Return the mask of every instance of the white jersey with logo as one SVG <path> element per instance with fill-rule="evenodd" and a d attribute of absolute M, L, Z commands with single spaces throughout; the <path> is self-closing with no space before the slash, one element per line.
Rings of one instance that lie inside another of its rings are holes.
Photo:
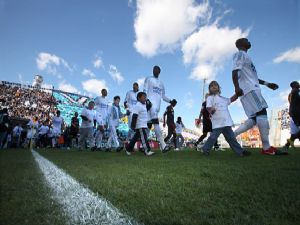
<path fill-rule="evenodd" d="M 147 128 L 148 115 L 147 111 L 146 104 L 142 104 L 141 102 L 137 102 L 137 103 L 133 108 L 133 114 L 137 114 L 138 116 L 136 125 L 135 129 L 146 128 Z"/>
<path fill-rule="evenodd" d="M 233 122 L 228 109 L 228 105 L 231 104 L 231 100 L 228 98 L 223 97 L 218 95 L 209 95 L 207 99 L 207 103 L 206 107 L 209 108 L 213 107 L 214 108 L 216 109 L 215 113 L 212 114 L 211 119 L 212 123 L 212 127 L 213 129 L 220 128 L 228 126 L 233 126 Z"/>
<path fill-rule="evenodd" d="M 135 91 L 131 90 L 126 93 L 125 102 L 127 102 L 127 106 L 129 111 L 131 111 L 133 107 L 137 102 L 137 93 L 139 92 L 133 92 Z"/>
<path fill-rule="evenodd" d="M 144 91 L 147 95 L 147 98 L 151 101 L 152 105 L 152 107 L 155 111 L 159 112 L 161 103 L 161 99 L 169 103 L 170 101 L 170 99 L 165 96 L 165 88 L 163 84 L 159 79 L 154 77 L 155 76 L 150 76 L 145 79 L 144 86 Z"/>
<path fill-rule="evenodd" d="M 96 111 L 101 114 L 103 122 L 104 123 L 106 124 L 107 122 L 107 117 L 109 113 L 109 102 L 106 98 L 102 96 L 98 96 L 97 98 L 96 96 L 94 103 L 95 101 Z"/>
<path fill-rule="evenodd" d="M 244 91 L 244 95 L 253 90 L 255 90 L 260 89 L 259 82 L 256 70 L 254 65 L 251 59 L 248 54 L 244 51 L 240 51 L 234 54 L 233 59 L 233 66 L 232 70 L 239 70 L 238 73 L 238 80 L 240 88 Z"/>
<path fill-rule="evenodd" d="M 81 113 L 81 115 L 87 117 L 88 120 L 82 120 L 81 127 L 82 128 L 89 128 L 94 126 L 94 119 L 97 119 L 96 114 L 97 113 L 93 110 L 87 109 L 89 108 L 84 108 Z"/>

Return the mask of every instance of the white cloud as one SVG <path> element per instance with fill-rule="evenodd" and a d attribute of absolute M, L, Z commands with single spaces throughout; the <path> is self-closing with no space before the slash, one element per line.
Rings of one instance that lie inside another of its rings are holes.
<path fill-rule="evenodd" d="M 142 91 L 143 90 L 144 80 L 145 82 L 145 77 L 144 77 L 137 79 L 136 83 L 137 82 L 139 86 L 139 90 Z"/>
<path fill-rule="evenodd" d="M 57 75 L 57 67 L 61 65 L 70 71 L 72 71 L 68 64 L 64 59 L 57 56 L 53 54 L 42 52 L 41 52 L 36 59 L 37 66 L 39 70 L 44 71 L 44 70 L 51 74 Z"/>
<path fill-rule="evenodd" d="M 98 69 L 101 67 L 103 67 L 103 61 L 102 60 L 98 55 L 95 60 L 93 62 L 93 66 Z"/>
<path fill-rule="evenodd" d="M 96 95 L 100 95 L 102 89 L 104 88 L 108 90 L 108 89 L 106 85 L 106 81 L 105 80 L 89 79 L 90 80 L 83 81 L 82 84 L 84 90 L 88 92 Z"/>
<path fill-rule="evenodd" d="M 193 108 L 195 100 L 194 102 L 194 100 L 191 92 L 189 92 L 185 94 L 184 97 L 184 103 L 186 108 L 189 109 Z"/>
<path fill-rule="evenodd" d="M 190 77 L 191 79 L 200 80 L 205 78 L 210 79 L 214 77 L 219 70 L 223 68 L 223 64 L 229 59 L 236 50 L 235 41 L 239 38 L 248 36 L 249 30 L 243 32 L 239 27 L 232 29 L 228 27 L 219 27 L 217 23 L 215 23 L 210 25 L 206 25 L 202 27 L 196 32 L 189 36 L 183 43 L 182 48 L 183 56 L 183 60 L 185 64 L 191 64 L 195 65 L 195 66 Z"/>
<path fill-rule="evenodd" d="M 58 89 L 66 92 L 74 93 L 78 93 L 78 92 L 77 88 L 76 88 L 69 83 L 66 83 L 66 81 L 63 81 L 59 83 L 59 85 Z"/>
<path fill-rule="evenodd" d="M 287 51 L 282 53 L 272 61 L 275 63 L 280 63 L 285 61 L 289 62 L 300 63 L 300 47 L 298 47 L 288 50 Z"/>
<path fill-rule="evenodd" d="M 86 76 L 90 77 L 91 78 L 95 78 L 96 76 L 93 72 L 87 69 L 84 69 L 82 72 L 83 75 Z"/>
<path fill-rule="evenodd" d="M 160 52 L 171 51 L 177 47 L 184 37 L 192 32 L 196 29 L 200 19 L 207 23 L 210 20 L 212 11 L 207 0 L 200 4 L 199 4 L 194 0 L 182 0 L 178 1 L 170 0 L 137 0 L 137 10 L 134 25 L 136 38 L 134 45 L 137 51 L 142 55 L 150 57 L 155 55 Z"/>
<path fill-rule="evenodd" d="M 110 65 L 109 67 L 109 71 L 108 71 L 113 80 L 115 81 L 119 84 L 123 82 L 124 78 L 122 75 L 114 65 Z"/>

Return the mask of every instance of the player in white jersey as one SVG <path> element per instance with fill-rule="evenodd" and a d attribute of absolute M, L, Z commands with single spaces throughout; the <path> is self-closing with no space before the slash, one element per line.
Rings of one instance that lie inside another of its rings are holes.
<path fill-rule="evenodd" d="M 120 118 L 124 117 L 125 115 L 122 113 L 119 105 L 120 101 L 120 96 L 115 96 L 113 100 L 113 103 L 111 107 L 110 105 L 109 116 L 109 125 L 110 131 L 109 138 L 107 142 L 108 147 L 109 149 L 113 147 L 117 149 L 116 150 L 117 152 L 121 151 L 123 147 L 121 146 L 120 148 L 120 144 L 118 140 L 117 129 L 120 123 Z M 114 143 L 114 146 L 112 146 L 112 143 Z"/>
<path fill-rule="evenodd" d="M 166 102 L 170 103 L 176 99 L 170 100 L 165 94 L 165 88 L 163 82 L 158 79 L 160 72 L 161 71 L 159 66 L 154 66 L 153 69 L 153 76 L 148 77 L 145 79 L 144 86 L 144 91 L 147 95 L 147 97 L 150 101 L 152 105 L 149 111 L 148 112 L 150 124 L 151 122 L 154 126 L 154 129 L 157 139 L 160 143 L 160 145 L 162 152 L 165 152 L 169 150 L 165 143 L 160 130 L 159 123 L 158 115 L 160 110 L 161 99 L 162 99 Z"/>
<path fill-rule="evenodd" d="M 104 129 L 108 127 L 108 122 L 109 106 L 109 102 L 107 98 L 107 91 L 106 89 L 102 89 L 101 92 L 101 96 L 96 97 L 94 102 L 96 107 L 96 113 L 99 115 L 97 116 L 102 118 L 102 120 L 101 124 L 96 135 L 96 140 L 97 148 L 101 148 L 101 143 L 103 138 L 104 130 Z"/>
<path fill-rule="evenodd" d="M 127 112 L 126 113 L 128 117 L 128 128 L 129 126 L 128 135 L 128 139 L 130 140 L 133 136 L 134 135 L 134 131 L 130 128 L 132 116 L 132 110 L 135 105 L 137 102 L 137 94 L 139 90 L 139 86 L 137 82 L 133 83 L 133 90 L 128 91 L 126 94 L 125 100 L 124 102 L 124 106 Z"/>
<path fill-rule="evenodd" d="M 245 112 L 249 119 L 234 132 L 236 136 L 246 131 L 251 128 L 255 125 L 257 125 L 259 130 L 262 142 L 263 148 L 261 151 L 262 154 L 275 155 L 277 151 L 277 149 L 269 145 L 269 126 L 266 109 L 268 106 L 266 102 L 261 93 L 260 84 L 265 85 L 271 89 L 275 91 L 278 87 L 278 85 L 274 83 L 269 83 L 263 80 L 259 79 L 254 65 L 251 59 L 246 52 L 251 48 L 251 44 L 246 38 L 242 38 L 237 40 L 235 44 L 239 51 L 234 55 L 233 60 L 232 78 L 235 89 L 236 96 L 240 96 L 240 100 L 243 106 Z"/>
<path fill-rule="evenodd" d="M 144 153 L 146 156 L 150 156 L 154 154 L 151 150 L 148 140 L 147 133 L 147 126 L 148 116 L 146 104 L 147 95 L 143 92 L 139 92 L 137 96 L 138 100 L 138 101 L 134 107 L 132 113 L 133 113 L 131 125 L 131 129 L 135 130 L 135 133 L 129 144 L 126 147 L 126 151 L 127 155 L 131 155 L 131 153 L 133 150 L 136 142 L 140 139 L 143 147 L 145 149 Z"/>
<path fill-rule="evenodd" d="M 52 119 L 53 136 L 52 141 L 52 147 L 55 147 L 57 144 L 57 140 L 58 138 L 61 134 L 63 129 L 64 121 L 62 117 L 60 115 L 60 111 L 58 110 L 57 109 L 56 116 L 53 116 Z"/>

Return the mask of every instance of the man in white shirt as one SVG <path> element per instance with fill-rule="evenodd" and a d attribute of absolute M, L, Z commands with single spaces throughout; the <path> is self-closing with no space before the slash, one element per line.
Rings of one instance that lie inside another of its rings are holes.
<path fill-rule="evenodd" d="M 256 125 L 259 130 L 262 142 L 263 148 L 261 151 L 262 154 L 275 155 L 277 151 L 277 149 L 271 146 L 269 142 L 269 126 L 266 109 L 268 106 L 266 102 L 261 93 L 260 84 L 265 85 L 271 89 L 275 91 L 278 87 L 278 85 L 274 83 L 269 83 L 265 81 L 258 78 L 256 70 L 254 65 L 251 59 L 246 52 L 251 48 L 251 44 L 246 38 L 242 38 L 237 40 L 235 44 L 239 51 L 233 55 L 233 61 L 232 78 L 235 89 L 236 96 L 240 96 L 240 100 L 243 106 L 245 112 L 248 118 L 248 120 L 238 128 L 235 132 L 236 136 L 246 131 Z"/>
<path fill-rule="evenodd" d="M 88 107 L 83 109 L 81 113 L 82 122 L 81 125 L 79 133 L 80 133 L 79 142 L 79 150 L 82 150 L 85 146 L 85 141 L 89 142 L 88 143 L 89 148 L 91 148 L 91 150 L 95 150 L 95 145 L 94 132 L 93 127 L 94 129 L 94 120 L 96 120 L 96 114 L 94 110 L 94 105 L 95 105 L 94 101 L 90 101 L 88 104 Z"/>
<path fill-rule="evenodd" d="M 133 113 L 131 125 L 131 129 L 135 130 L 135 133 L 129 144 L 126 147 L 126 151 L 127 155 L 131 155 L 131 151 L 132 152 L 135 145 L 136 141 L 140 139 L 143 147 L 145 149 L 144 153 L 147 157 L 155 153 L 151 151 L 151 149 L 148 141 L 147 132 L 147 127 L 148 115 L 146 105 L 146 101 L 147 97 L 146 93 L 142 92 L 139 92 L 137 96 L 138 100 L 138 101 L 134 107 L 132 113 Z"/>
<path fill-rule="evenodd" d="M 61 114 L 60 110 L 57 110 L 56 115 L 57 116 L 53 116 L 52 119 L 53 136 L 52 141 L 52 147 L 55 147 L 57 144 L 57 140 L 58 138 L 61 134 L 63 129 L 64 121 L 60 114 Z"/>
<path fill-rule="evenodd" d="M 128 117 L 128 128 L 129 126 L 128 135 L 128 140 L 129 140 L 133 137 L 134 133 L 134 131 L 130 128 L 132 116 L 132 110 L 135 105 L 137 102 L 137 94 L 139 90 L 139 87 L 137 82 L 133 83 L 133 90 L 128 91 L 126 94 L 125 100 L 124 102 L 124 106 L 126 110 L 126 113 Z"/>
<path fill-rule="evenodd" d="M 170 103 L 174 101 L 175 101 L 175 99 L 171 100 L 165 96 L 165 88 L 163 82 L 158 79 L 160 72 L 161 71 L 159 66 L 154 66 L 153 69 L 153 76 L 148 77 L 145 79 L 144 86 L 144 91 L 146 94 L 152 105 L 148 113 L 149 121 L 150 119 L 150 124 L 153 124 L 155 133 L 157 139 L 160 143 L 160 145 L 162 152 L 166 152 L 170 150 L 166 145 L 162 136 L 161 131 L 159 126 L 159 122 L 158 115 L 160 110 L 161 100 L 162 99 L 166 102 Z"/>
<path fill-rule="evenodd" d="M 103 137 L 104 129 L 108 127 L 108 122 L 109 106 L 109 102 L 106 97 L 107 97 L 107 91 L 106 89 L 102 89 L 101 92 L 101 96 L 99 96 L 95 98 L 95 102 L 97 117 L 100 117 L 102 121 L 102 122 L 98 124 L 101 124 L 96 135 L 96 143 L 98 148 L 101 148 L 101 145 Z"/>

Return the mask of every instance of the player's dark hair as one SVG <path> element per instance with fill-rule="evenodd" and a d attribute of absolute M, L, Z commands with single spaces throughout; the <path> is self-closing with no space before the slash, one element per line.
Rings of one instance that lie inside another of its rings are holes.
<path fill-rule="evenodd" d="M 147 96 L 145 92 L 139 92 L 137 95 L 137 100 L 139 100 L 143 95 Z"/>
<path fill-rule="evenodd" d="M 120 96 L 116 96 L 112 99 L 115 101 L 118 99 L 120 100 Z"/>
<path fill-rule="evenodd" d="M 177 123 L 181 124 L 182 122 L 182 118 L 180 117 L 177 118 Z"/>
<path fill-rule="evenodd" d="M 290 83 L 290 87 L 293 88 L 299 86 L 299 82 L 295 81 L 294 81 Z"/>
<path fill-rule="evenodd" d="M 134 82 L 133 85 L 135 85 L 139 86 L 137 82 Z"/>
<path fill-rule="evenodd" d="M 243 48 L 243 46 L 246 40 L 247 41 L 249 40 L 246 38 L 239 38 L 241 39 L 236 40 L 235 44 L 238 49 L 240 49 L 242 46 Z"/>

